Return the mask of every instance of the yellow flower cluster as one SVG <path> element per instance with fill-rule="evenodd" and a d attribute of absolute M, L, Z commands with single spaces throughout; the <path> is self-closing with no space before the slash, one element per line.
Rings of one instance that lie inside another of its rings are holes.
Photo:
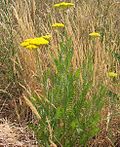
<path fill-rule="evenodd" d="M 51 39 L 51 35 L 44 35 L 46 36 L 42 36 L 37 38 L 32 38 L 24 40 L 20 45 L 23 47 L 27 48 L 28 49 L 35 49 L 39 47 L 40 45 L 44 45 L 48 44 L 50 39 Z"/>
<path fill-rule="evenodd" d="M 20 45 L 23 47 L 27 48 L 28 49 L 36 49 L 40 47 L 41 45 L 45 45 L 50 43 L 49 42 L 52 37 L 51 35 L 44 35 L 46 36 L 42 36 L 37 38 L 32 38 L 24 40 Z M 68 8 L 74 6 L 74 4 L 72 3 L 63 2 L 56 4 L 52 7 L 57 8 Z M 63 28 L 66 26 L 62 23 L 54 23 L 53 25 L 52 23 L 52 28 L 56 28 L 54 29 L 59 28 Z"/>
<path fill-rule="evenodd" d="M 69 8 L 75 5 L 73 3 L 61 2 L 62 3 L 58 3 L 53 6 L 55 8 Z M 56 28 L 64 28 L 66 26 L 62 23 L 55 23 L 51 25 L 53 26 L 51 27 Z"/>
<path fill-rule="evenodd" d="M 24 40 L 20 45 L 23 47 L 27 48 L 28 49 L 34 49 L 38 48 L 42 45 L 50 44 L 49 43 L 49 42 L 52 37 L 52 36 L 48 34 L 48 35 L 43 36 L 36 38 L 32 38 Z M 69 8 L 74 6 L 74 5 L 73 3 L 61 2 L 62 3 L 58 3 L 52 6 L 55 8 Z M 53 26 L 51 27 L 56 28 L 63 28 L 66 26 L 62 23 L 55 23 L 51 25 Z M 89 35 L 89 36 L 94 38 L 101 37 L 101 34 L 97 32 L 91 32 Z M 107 76 L 113 78 L 117 78 L 118 76 L 118 74 L 114 72 L 107 72 Z"/>
<path fill-rule="evenodd" d="M 74 6 L 74 4 L 72 3 L 63 2 L 56 4 L 52 7 L 59 8 L 68 8 Z"/>

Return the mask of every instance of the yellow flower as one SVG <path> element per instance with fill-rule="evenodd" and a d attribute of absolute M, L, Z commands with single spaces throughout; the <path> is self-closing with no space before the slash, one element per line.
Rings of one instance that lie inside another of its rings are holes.
<path fill-rule="evenodd" d="M 47 35 L 43 36 L 40 36 L 43 38 L 49 41 L 52 37 L 51 35 Z"/>
<path fill-rule="evenodd" d="M 55 23 L 51 25 L 53 26 L 51 27 L 58 28 L 63 28 L 65 25 L 62 23 Z"/>
<path fill-rule="evenodd" d="M 109 72 L 107 73 L 108 77 L 115 78 L 113 77 L 117 78 L 118 74 L 114 72 Z"/>
<path fill-rule="evenodd" d="M 33 45 L 29 45 L 24 48 L 26 48 L 31 50 L 32 49 L 36 49 L 40 46 Z"/>
<path fill-rule="evenodd" d="M 36 49 L 37 48 L 41 45 L 45 45 L 49 43 L 50 42 L 42 37 L 38 37 L 40 38 L 32 38 L 24 40 L 20 45 L 23 47 L 27 48 L 28 49 Z M 46 35 L 46 36 L 44 37 L 49 38 L 51 37 Z"/>
<path fill-rule="evenodd" d="M 32 39 L 27 39 L 20 44 L 21 46 L 25 47 L 29 45 L 35 45 L 39 46 L 40 45 L 44 45 L 49 43 L 48 40 L 47 40 L 42 37 L 38 37 L 40 38 L 32 38 L 34 39 L 30 38 Z"/>
<path fill-rule="evenodd" d="M 38 37 L 40 38 L 35 38 L 27 42 L 31 43 L 29 44 L 32 45 L 37 45 L 37 46 L 41 45 L 45 45 L 49 43 L 47 40 L 42 37 Z"/>
<path fill-rule="evenodd" d="M 59 8 L 68 8 L 74 6 L 74 4 L 72 3 L 63 2 L 56 4 L 52 7 Z"/>
<path fill-rule="evenodd" d="M 94 37 L 100 37 L 101 36 L 100 33 L 96 32 L 93 32 L 89 34 L 89 36 Z"/>

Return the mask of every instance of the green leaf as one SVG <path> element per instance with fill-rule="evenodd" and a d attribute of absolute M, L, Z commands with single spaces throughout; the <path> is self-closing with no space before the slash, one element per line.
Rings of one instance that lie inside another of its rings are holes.
<path fill-rule="evenodd" d="M 74 75 L 77 80 L 80 76 L 80 69 L 77 69 L 74 74 Z"/>
<path fill-rule="evenodd" d="M 57 118 L 55 119 L 59 119 L 63 118 L 64 114 L 64 109 L 60 107 L 58 107 L 56 111 L 55 117 Z"/>
<path fill-rule="evenodd" d="M 77 119 L 75 121 L 74 119 L 71 123 L 71 125 L 72 129 L 73 129 L 77 128 L 79 123 Z"/>

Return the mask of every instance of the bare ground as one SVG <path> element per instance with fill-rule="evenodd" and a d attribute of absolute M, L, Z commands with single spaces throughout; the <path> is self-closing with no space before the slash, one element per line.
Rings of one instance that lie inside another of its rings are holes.
<path fill-rule="evenodd" d="M 4 119 L 0 119 L 0 147 L 37 147 L 37 143 L 35 139 L 34 134 L 27 130 L 29 129 L 26 127 L 21 127 L 16 124 L 11 123 L 8 121 Z"/>

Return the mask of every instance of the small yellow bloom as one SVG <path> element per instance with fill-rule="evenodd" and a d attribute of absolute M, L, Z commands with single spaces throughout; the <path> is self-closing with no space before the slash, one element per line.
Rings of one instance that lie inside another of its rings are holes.
<path fill-rule="evenodd" d="M 108 77 L 115 78 L 113 77 L 117 78 L 118 74 L 114 72 L 109 72 L 107 73 Z"/>
<path fill-rule="evenodd" d="M 89 36 L 94 37 L 100 37 L 101 36 L 100 33 L 96 32 L 93 32 L 89 34 Z"/>
<path fill-rule="evenodd" d="M 56 4 L 52 7 L 59 8 L 68 8 L 74 6 L 74 4 L 72 3 L 63 2 Z"/>
<path fill-rule="evenodd" d="M 26 48 L 32 50 L 32 49 L 36 49 L 40 46 L 33 45 L 29 45 L 24 48 Z"/>
<path fill-rule="evenodd" d="M 51 25 L 53 26 L 51 27 L 58 28 L 63 28 L 65 25 L 62 23 L 55 23 Z"/>
<path fill-rule="evenodd" d="M 51 35 L 47 35 L 43 36 L 40 36 L 43 38 L 49 41 L 52 37 Z"/>

